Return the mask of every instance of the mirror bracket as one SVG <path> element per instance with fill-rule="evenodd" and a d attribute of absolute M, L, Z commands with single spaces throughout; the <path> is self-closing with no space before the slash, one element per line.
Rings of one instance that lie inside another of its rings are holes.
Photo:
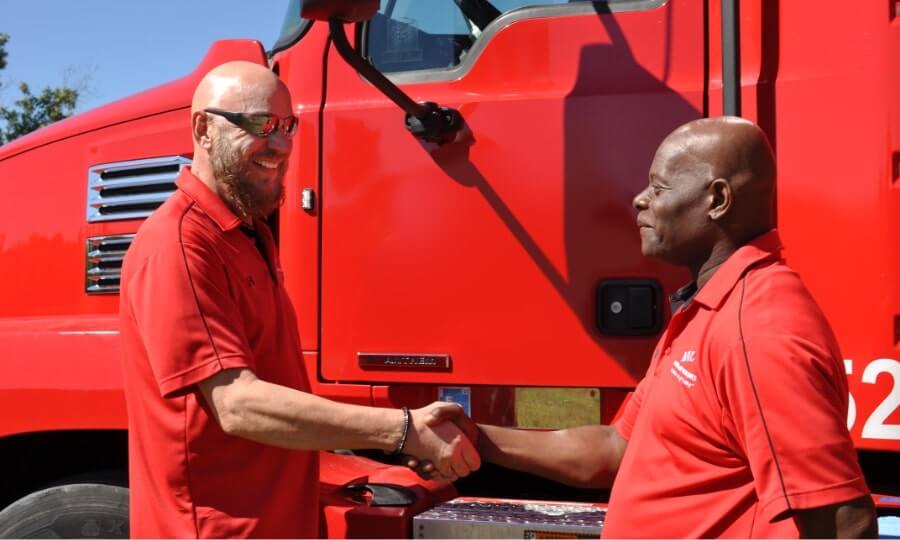
<path fill-rule="evenodd" d="M 426 141 L 441 144 L 452 142 L 464 123 L 462 117 L 456 109 L 444 107 L 440 107 L 436 102 L 425 102 L 421 104 L 426 110 L 424 116 L 416 116 L 406 113 L 405 125 L 412 134 Z"/>
<path fill-rule="evenodd" d="M 359 54 L 350 44 L 345 32 L 344 23 L 332 18 L 329 22 L 329 30 L 335 47 L 342 58 L 375 87 L 406 112 L 405 125 L 412 134 L 428 142 L 444 144 L 453 140 L 463 124 L 463 119 L 457 110 L 440 106 L 432 102 L 418 103 L 411 98 Z"/>

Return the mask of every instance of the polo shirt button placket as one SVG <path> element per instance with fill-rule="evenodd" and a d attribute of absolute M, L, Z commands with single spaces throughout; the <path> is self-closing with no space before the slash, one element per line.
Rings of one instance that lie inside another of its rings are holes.
<path fill-rule="evenodd" d="M 662 344 L 660 348 L 660 357 L 657 362 L 656 368 L 654 373 L 657 374 L 662 367 L 663 363 L 661 360 L 667 357 L 671 353 L 672 345 L 675 336 L 679 334 L 685 324 L 685 311 L 682 307 L 674 313 L 662 337 Z"/>
<path fill-rule="evenodd" d="M 671 344 L 675 337 L 678 336 L 687 324 L 687 317 L 685 308 L 681 308 L 674 313 L 670 321 L 669 326 L 666 331 L 664 350 L 664 356 L 671 352 Z"/>
<path fill-rule="evenodd" d="M 667 329 L 661 338 L 661 343 L 656 352 L 655 363 L 654 376 L 658 374 L 663 364 L 662 360 L 668 356 L 671 351 L 671 345 L 669 337 L 670 333 Z"/>

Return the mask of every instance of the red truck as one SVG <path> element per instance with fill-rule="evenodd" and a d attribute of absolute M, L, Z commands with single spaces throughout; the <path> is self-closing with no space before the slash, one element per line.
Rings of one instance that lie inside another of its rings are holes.
<path fill-rule="evenodd" d="M 896 515 L 900 493 L 900 81 L 900 1 L 880 0 L 851 3 L 737 0 L 384 0 L 374 19 L 354 24 L 304 20 L 299 0 L 291 1 L 279 39 L 270 52 L 251 40 L 215 42 L 196 70 L 183 78 L 62 121 L 0 148 L 0 409 L 0 536 L 127 536 L 126 420 L 119 363 L 117 291 L 121 258 L 142 221 L 172 192 L 177 172 L 191 161 L 190 100 L 195 85 L 210 67 L 238 58 L 268 65 L 289 85 L 300 124 L 288 172 L 285 203 L 273 218 L 288 288 L 297 311 L 304 363 L 318 395 L 362 404 L 417 407 L 438 398 L 460 401 L 477 421 L 540 429 L 611 420 L 646 368 L 652 347 L 668 316 L 667 296 L 689 278 L 685 273 L 641 257 L 631 200 L 644 185 L 654 148 L 670 130 L 689 119 L 736 113 L 760 123 L 776 149 L 779 167 L 777 217 L 787 256 L 827 314 L 840 340 L 851 391 L 848 423 L 881 515 Z M 417 480 L 411 472 L 358 455 L 323 454 L 323 536 L 426 536 L 425 528 L 412 528 L 413 516 L 457 495 L 602 502 L 603 493 L 582 492 L 490 467 L 448 488 Z M 514 503 L 493 506 L 501 515 Z"/>

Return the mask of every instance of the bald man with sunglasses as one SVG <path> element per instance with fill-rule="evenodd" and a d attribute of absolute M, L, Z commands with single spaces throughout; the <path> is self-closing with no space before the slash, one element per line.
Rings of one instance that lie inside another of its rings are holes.
<path fill-rule="evenodd" d="M 481 461 L 470 442 L 450 420 L 461 412 L 455 404 L 437 403 L 413 411 L 348 405 L 312 395 L 303 362 L 294 311 L 286 293 L 273 237 L 264 220 L 282 202 L 285 173 L 297 124 L 287 87 L 268 68 L 248 62 L 230 62 L 210 71 L 198 85 L 192 102 L 191 125 L 194 147 L 193 164 L 179 175 L 176 191 L 141 227 L 123 262 L 120 307 L 125 390 L 128 409 L 132 537 L 318 537 L 318 450 L 366 448 L 413 455 L 435 463 L 443 479 L 452 480 L 478 468 Z"/>

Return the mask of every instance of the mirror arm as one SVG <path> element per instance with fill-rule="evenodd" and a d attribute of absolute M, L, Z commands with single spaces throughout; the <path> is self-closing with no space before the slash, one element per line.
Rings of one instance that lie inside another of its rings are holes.
<path fill-rule="evenodd" d="M 442 144 L 452 141 L 463 124 L 461 115 L 454 109 L 440 107 L 433 102 L 417 103 L 361 56 L 350 44 L 346 35 L 343 22 L 332 18 L 329 22 L 329 30 L 335 47 L 343 59 L 387 97 L 406 112 L 406 127 L 413 134 L 427 141 Z"/>
<path fill-rule="evenodd" d="M 482 31 L 494 20 L 502 15 L 500 11 L 492 4 L 487 0 L 454 0 L 460 11 Z"/>
<path fill-rule="evenodd" d="M 427 114 L 425 107 L 414 101 L 353 49 L 349 42 L 344 29 L 344 23 L 338 20 L 332 19 L 329 22 L 329 28 L 335 47 L 343 59 L 365 78 L 408 114 L 418 117 Z"/>

